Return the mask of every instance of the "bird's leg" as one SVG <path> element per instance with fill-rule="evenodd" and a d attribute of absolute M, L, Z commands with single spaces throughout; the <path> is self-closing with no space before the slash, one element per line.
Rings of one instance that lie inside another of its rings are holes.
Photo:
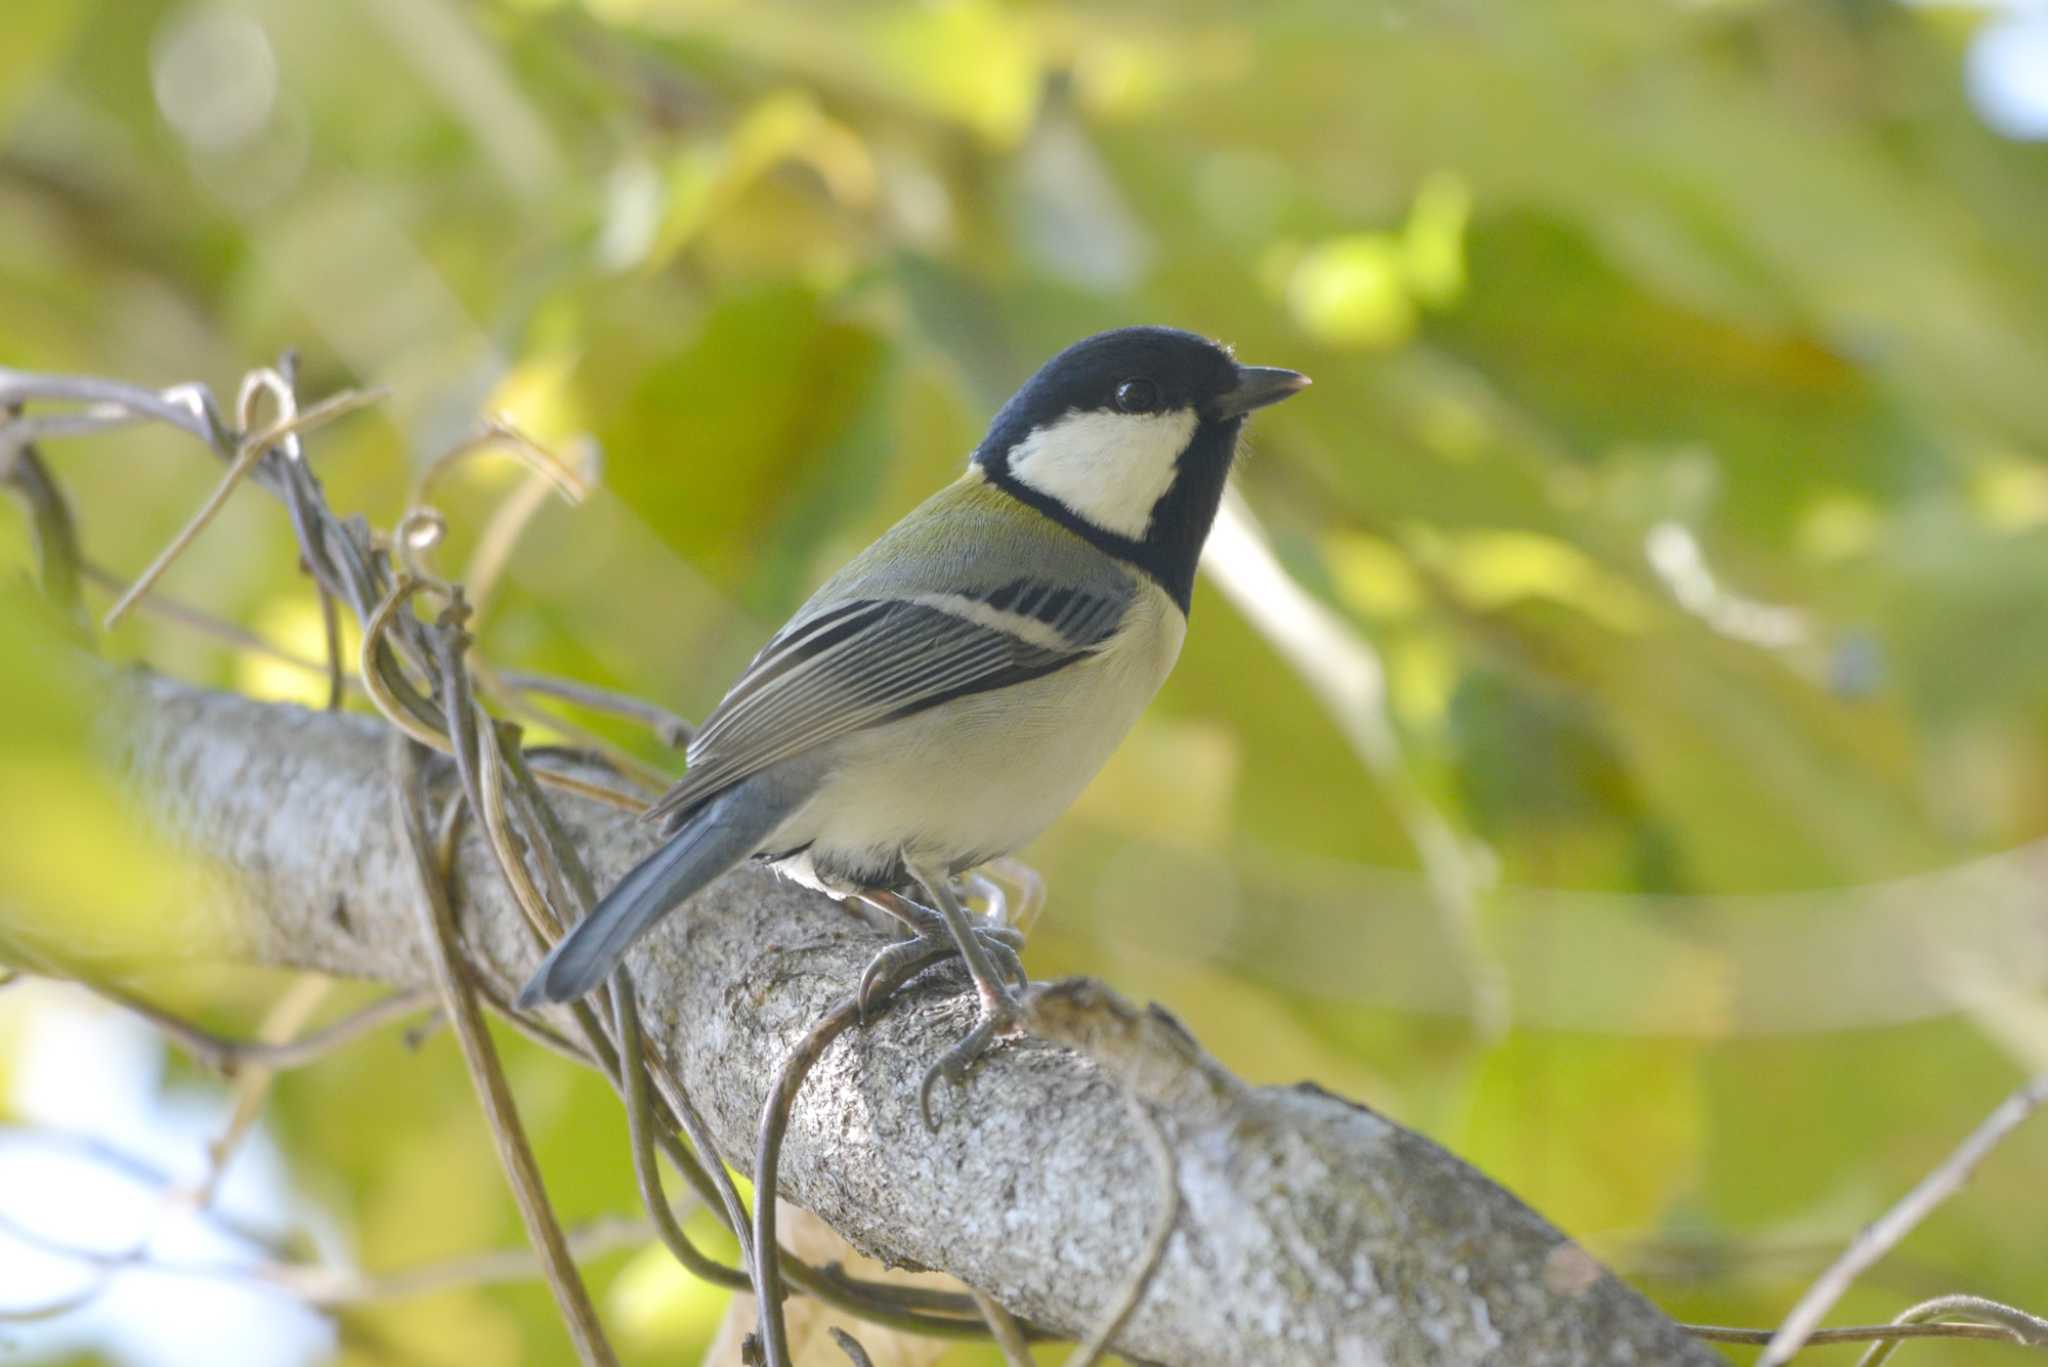
<path fill-rule="evenodd" d="M 896 919 L 910 935 L 878 953 L 864 969 L 856 995 L 864 1018 L 874 999 L 907 979 L 911 972 L 934 961 L 935 950 L 965 963 L 981 1001 L 980 1018 L 974 1030 L 941 1057 L 924 1079 L 919 1102 L 927 1125 L 935 1128 L 930 1107 L 930 1092 L 941 1077 L 958 1084 L 997 1035 L 1018 1017 L 1019 1007 L 1003 980 L 1008 977 L 1020 990 L 1030 985 L 1018 954 L 1024 940 L 1023 931 L 969 915 L 943 870 L 907 865 L 910 873 L 940 909 L 936 911 L 890 890 L 866 890 L 855 895 L 862 904 Z"/>
<path fill-rule="evenodd" d="M 935 903 L 968 968 L 980 1000 L 979 1020 L 973 1030 L 957 1044 L 945 1052 L 927 1074 L 920 1088 L 920 1107 L 928 1128 L 936 1128 L 929 1106 L 931 1090 L 940 1076 L 958 1086 L 998 1033 L 1008 1028 L 1021 1017 L 1021 1007 L 1004 984 L 976 926 L 954 892 L 946 870 L 905 861 L 909 872 Z"/>
<path fill-rule="evenodd" d="M 866 965 L 856 993 L 863 1019 L 876 998 L 879 983 L 900 979 L 901 970 L 908 964 L 928 960 L 935 945 L 955 954 L 958 946 L 944 916 L 891 890 L 868 890 L 855 895 L 860 902 L 897 920 L 909 936 L 881 951 Z M 1022 989 L 1029 984 L 1018 953 L 1024 940 L 1021 931 L 995 924 L 975 924 L 972 933 L 995 966 Z"/>

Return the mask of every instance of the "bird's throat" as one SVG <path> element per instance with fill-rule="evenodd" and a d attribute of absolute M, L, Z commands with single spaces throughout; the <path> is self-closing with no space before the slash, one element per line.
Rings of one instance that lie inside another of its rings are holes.
<path fill-rule="evenodd" d="M 1004 462 L 979 460 L 971 467 L 1001 491 L 1031 506 L 1110 555 L 1132 565 L 1159 584 L 1184 615 L 1189 611 L 1195 575 L 1203 546 L 1217 515 L 1239 438 L 1241 419 L 1201 423 L 1178 460 L 1173 482 L 1153 506 L 1145 537 L 1138 539 L 1101 527 L 1059 498 L 1014 477 Z"/>

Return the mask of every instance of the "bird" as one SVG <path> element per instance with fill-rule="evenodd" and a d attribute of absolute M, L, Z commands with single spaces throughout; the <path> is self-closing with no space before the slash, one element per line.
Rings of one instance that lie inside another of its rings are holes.
<path fill-rule="evenodd" d="M 572 1001 L 596 989 L 651 926 L 731 868 L 750 858 L 838 899 L 881 896 L 908 921 L 913 949 L 958 952 L 980 997 L 977 1026 L 928 1073 L 959 1082 L 992 1039 L 1020 1018 L 1005 975 L 1022 980 L 1014 939 L 963 908 L 952 879 L 1021 847 L 1052 823 L 1102 767 L 1171 672 L 1183 644 L 1198 560 L 1219 508 L 1248 414 L 1299 392 L 1310 380 L 1292 369 L 1238 364 L 1229 348 L 1191 331 L 1137 325 L 1092 335 L 1055 354 L 998 410 L 960 477 L 917 506 L 823 585 L 758 652 L 687 745 L 685 774 L 647 813 L 664 840 L 556 943 L 517 997 L 520 1009 Z"/>

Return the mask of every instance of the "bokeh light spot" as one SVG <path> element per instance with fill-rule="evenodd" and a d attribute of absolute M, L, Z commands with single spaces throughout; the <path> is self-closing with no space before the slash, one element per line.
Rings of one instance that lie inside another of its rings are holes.
<path fill-rule="evenodd" d="M 258 22 L 219 5 L 183 10 L 159 32 L 152 56 L 151 81 L 159 109 L 181 136 L 200 150 L 222 151 L 247 143 L 265 127 L 275 107 L 278 91 L 278 67 L 270 41 Z"/>
<path fill-rule="evenodd" d="M 1389 347 L 1406 339 L 1415 325 L 1415 308 L 1405 284 L 1403 254 L 1395 240 L 1383 234 L 1367 233 L 1334 238 L 1309 251 L 1295 267 L 1287 292 L 1288 305 L 1299 325 L 1312 336 L 1331 345 L 1360 348 Z"/>
<path fill-rule="evenodd" d="M 1989 20 L 1973 39 L 1966 58 L 1966 81 L 1971 101 L 1988 126 L 2011 139 L 2048 140 L 2048 10 L 2038 8 Z"/>

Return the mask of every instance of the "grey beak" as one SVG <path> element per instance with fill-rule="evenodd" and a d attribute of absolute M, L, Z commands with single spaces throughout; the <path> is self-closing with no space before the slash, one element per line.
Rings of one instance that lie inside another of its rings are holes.
<path fill-rule="evenodd" d="M 1306 375 L 1285 368 L 1250 366 L 1239 366 L 1236 386 L 1217 400 L 1216 408 L 1223 417 L 1238 417 L 1258 408 L 1286 399 L 1312 383 Z"/>

